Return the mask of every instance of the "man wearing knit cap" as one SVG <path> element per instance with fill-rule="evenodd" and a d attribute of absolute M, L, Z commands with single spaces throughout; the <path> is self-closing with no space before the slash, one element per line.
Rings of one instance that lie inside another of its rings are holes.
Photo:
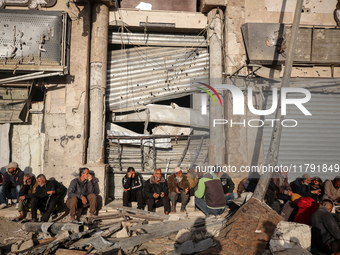
<path fill-rule="evenodd" d="M 16 208 L 18 208 L 19 202 L 19 192 L 23 184 L 24 172 L 18 168 L 18 164 L 15 162 L 10 162 L 6 167 L 7 170 L 3 177 L 4 180 L 2 186 L 0 186 L 0 209 L 6 208 L 7 204 L 7 199 L 16 199 Z"/>
<path fill-rule="evenodd" d="M 169 195 L 171 202 L 171 212 L 176 212 L 176 206 L 177 200 L 181 195 L 181 212 L 184 212 L 187 203 L 189 198 L 189 193 L 190 185 L 188 180 L 186 176 L 182 174 L 182 170 L 179 166 L 174 169 L 174 174 L 173 174 L 168 177 L 168 181 Z"/>

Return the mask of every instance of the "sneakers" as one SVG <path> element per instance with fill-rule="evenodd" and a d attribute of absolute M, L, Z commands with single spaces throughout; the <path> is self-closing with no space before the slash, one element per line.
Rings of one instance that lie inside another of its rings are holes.
<path fill-rule="evenodd" d="M 1 203 L 3 204 L 0 204 L 0 209 L 4 209 L 7 205 L 5 203 Z"/>
<path fill-rule="evenodd" d="M 19 203 L 16 203 L 16 204 L 15 208 L 18 209 L 19 205 Z"/>

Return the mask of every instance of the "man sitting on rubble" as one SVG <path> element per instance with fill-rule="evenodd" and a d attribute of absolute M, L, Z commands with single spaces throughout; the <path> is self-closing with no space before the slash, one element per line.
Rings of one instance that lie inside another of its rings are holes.
<path fill-rule="evenodd" d="M 187 171 L 187 176 L 186 174 L 189 184 L 189 196 L 194 196 L 194 194 L 197 189 L 197 187 L 199 179 L 199 174 L 195 166 L 192 167 L 192 168 Z"/>
<path fill-rule="evenodd" d="M 144 209 L 143 195 L 142 188 L 143 188 L 142 177 L 139 173 L 136 173 L 134 168 L 130 166 L 127 170 L 127 174 L 123 177 L 122 181 L 123 189 L 123 206 L 130 206 L 130 204 L 129 203 L 133 201 L 137 201 L 137 209 Z"/>
<path fill-rule="evenodd" d="M 23 185 L 19 193 L 19 205 L 18 210 L 20 214 L 19 216 L 12 220 L 15 221 L 20 221 L 26 218 L 27 210 L 29 208 L 31 208 L 31 200 L 32 194 L 34 194 L 35 193 L 38 186 L 38 184 L 35 179 L 34 176 L 28 173 L 29 174 L 25 174 L 23 182 Z"/>
<path fill-rule="evenodd" d="M 221 183 L 223 188 L 225 198 L 228 208 L 231 203 L 232 205 L 232 201 L 237 198 L 238 198 L 238 194 L 237 193 L 233 193 L 235 186 L 234 182 L 232 180 L 228 174 L 222 171 L 217 171 L 217 176 L 221 179 Z"/>
<path fill-rule="evenodd" d="M 291 199 L 292 192 L 292 188 L 290 186 L 288 182 L 288 172 L 289 170 L 287 166 L 283 167 L 279 173 L 278 172 L 274 172 L 272 176 L 272 180 L 277 187 L 278 187 L 279 191 L 277 195 L 277 198 L 284 201 L 284 203 Z"/>
<path fill-rule="evenodd" d="M 156 169 L 150 179 L 146 181 L 144 191 L 144 196 L 146 197 L 147 201 L 146 203 L 148 207 L 148 211 L 152 211 L 155 209 L 153 208 L 164 206 L 164 212 L 167 216 L 169 213 L 170 205 L 169 201 L 168 192 L 168 187 L 167 182 L 161 175 L 161 169 Z"/>
<path fill-rule="evenodd" d="M 298 178 L 294 181 L 290 183 L 290 185 L 292 189 L 293 192 L 298 194 L 302 196 L 303 197 L 311 197 L 313 193 L 314 194 L 318 194 L 318 196 L 321 192 L 320 188 L 319 190 L 317 190 L 311 191 L 310 185 L 311 181 L 311 177 L 307 174 L 305 174 L 301 177 L 303 178 Z"/>
<path fill-rule="evenodd" d="M 97 197 L 95 193 L 95 188 L 93 180 L 93 176 L 90 173 L 88 168 L 84 167 L 79 169 L 79 177 L 72 180 L 68 189 L 68 198 L 66 202 L 67 207 L 70 209 L 70 218 L 71 222 L 78 222 L 75 218 L 78 208 L 90 207 L 90 218 L 92 218 L 96 212 L 97 202 Z"/>
<path fill-rule="evenodd" d="M 328 254 L 332 254 L 335 253 L 340 252 L 340 230 L 334 218 L 331 213 L 333 208 L 333 204 L 331 200 L 324 200 L 322 204 L 314 213 L 311 218 L 310 223 L 312 227 L 312 244 L 316 243 L 317 249 Z"/>
<path fill-rule="evenodd" d="M 224 196 L 224 193 L 220 178 L 215 175 L 217 174 L 208 172 L 209 173 L 204 174 L 202 178 L 198 181 L 198 188 L 195 194 L 195 204 L 204 214 L 209 215 L 219 215 L 223 213 L 226 205 L 226 200 Z"/>
<path fill-rule="evenodd" d="M 55 209 L 59 197 L 63 195 L 64 191 L 64 186 L 55 180 L 46 180 L 45 175 L 41 174 L 36 177 L 37 179 L 38 187 L 36 188 L 36 192 L 31 194 L 25 195 L 25 198 L 31 198 L 31 204 L 32 222 L 38 222 L 37 215 L 37 209 L 42 213 L 41 221 L 47 223 L 52 213 Z"/>
<path fill-rule="evenodd" d="M 8 166 L 6 166 L 7 171 L 6 172 L 3 176 L 4 181 L 3 182 L 1 187 L 0 185 L 0 209 L 4 209 L 7 205 L 7 199 L 16 199 L 16 208 L 18 208 L 19 204 L 19 192 L 23 183 L 24 174 L 23 171 L 18 168 L 18 164 L 15 162 L 10 162 Z"/>
<path fill-rule="evenodd" d="M 333 181 L 329 180 L 325 181 L 324 187 L 325 197 L 327 197 L 327 199 L 331 199 L 333 202 L 337 202 L 340 203 L 340 176 L 336 176 Z"/>
<path fill-rule="evenodd" d="M 179 197 L 180 195 L 181 197 L 181 212 L 185 212 L 185 208 L 189 198 L 189 191 L 190 185 L 185 175 L 183 175 L 182 170 L 180 167 L 175 167 L 174 172 L 173 174 L 168 177 L 168 181 L 169 195 L 171 203 L 171 212 L 176 212 L 176 204 Z"/>

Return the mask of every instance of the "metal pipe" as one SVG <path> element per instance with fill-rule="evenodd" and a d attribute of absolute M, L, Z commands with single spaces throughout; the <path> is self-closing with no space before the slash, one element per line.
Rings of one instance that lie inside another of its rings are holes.
<path fill-rule="evenodd" d="M 281 87 L 289 87 L 289 85 L 292 68 L 296 44 L 300 21 L 303 2 L 303 0 L 297 0 L 292 29 L 292 34 L 288 49 L 287 56 L 285 63 L 285 67 Z M 279 151 L 282 128 L 283 127 L 279 124 L 284 120 L 284 116 L 281 115 L 281 92 L 278 99 L 278 106 L 276 111 L 276 115 L 275 119 L 279 119 L 281 121 L 275 123 L 273 129 L 272 137 L 269 148 L 265 163 L 265 165 L 269 165 L 273 166 L 277 164 Z M 273 172 L 267 172 L 262 175 L 257 185 L 253 196 L 261 201 L 263 200 L 269 184 Z"/>

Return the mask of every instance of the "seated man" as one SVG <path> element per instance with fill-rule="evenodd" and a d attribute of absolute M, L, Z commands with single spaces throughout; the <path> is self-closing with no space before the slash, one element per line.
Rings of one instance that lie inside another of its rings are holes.
<path fill-rule="evenodd" d="M 302 196 L 303 197 L 312 197 L 312 194 L 318 194 L 318 196 L 321 192 L 321 190 L 315 190 L 311 191 L 310 185 L 311 181 L 311 177 L 307 174 L 305 174 L 301 177 L 303 178 L 298 178 L 294 181 L 290 183 L 290 185 L 292 189 L 293 192 L 298 194 Z"/>
<path fill-rule="evenodd" d="M 183 175 L 182 170 L 180 167 L 176 167 L 174 170 L 175 173 L 169 176 L 168 179 L 169 196 L 171 201 L 171 212 L 176 212 L 176 203 L 179 196 L 180 194 L 181 198 L 181 204 L 182 202 L 181 208 L 181 212 L 185 212 L 185 208 L 189 198 L 189 191 L 190 185 L 185 175 Z"/>
<path fill-rule="evenodd" d="M 50 216 L 56 207 L 57 202 L 59 196 L 61 196 L 63 192 L 63 188 L 61 184 L 55 180 L 46 180 L 45 175 L 41 174 L 37 176 L 37 180 L 38 186 L 35 193 L 25 195 L 25 198 L 31 198 L 31 205 L 32 221 L 34 222 L 38 221 L 37 216 L 37 210 L 39 209 L 42 213 L 41 222 L 48 222 Z"/>
<path fill-rule="evenodd" d="M 137 209 L 144 209 L 144 206 L 142 188 L 143 188 L 142 177 L 139 173 L 136 173 L 134 168 L 130 166 L 127 170 L 127 174 L 123 177 L 122 182 L 123 188 L 123 206 L 129 206 L 130 201 L 137 201 Z"/>
<path fill-rule="evenodd" d="M 312 192 L 312 197 L 316 202 L 320 203 L 322 202 L 323 190 L 323 183 L 321 178 L 316 176 L 311 179 L 311 183 L 310 188 L 311 186 L 311 191 L 318 190 L 322 191 L 318 194 L 313 194 Z"/>
<path fill-rule="evenodd" d="M 26 208 L 31 208 L 31 194 L 35 193 L 38 186 L 38 184 L 35 178 L 29 173 L 24 175 L 23 185 L 19 193 L 19 205 L 18 210 L 20 214 L 19 216 L 12 220 L 15 221 L 20 221 L 26 218 L 26 214 L 27 214 Z"/>
<path fill-rule="evenodd" d="M 272 176 L 272 180 L 277 187 L 278 187 L 279 191 L 277 195 L 277 198 L 282 200 L 285 202 L 284 203 L 291 199 L 292 192 L 292 188 L 290 186 L 288 182 L 288 174 L 289 170 L 288 167 L 283 167 L 279 173 L 278 172 L 274 172 Z"/>
<path fill-rule="evenodd" d="M 328 199 L 330 199 L 334 202 L 340 202 L 340 178 L 338 175 L 337 178 L 336 176 L 332 182 L 331 180 L 325 181 L 324 189 L 325 195 L 326 195 Z"/>
<path fill-rule="evenodd" d="M 24 174 L 23 171 L 18 168 L 18 164 L 15 162 L 10 162 L 8 166 L 6 166 L 7 171 L 3 176 L 4 181 L 3 182 L 1 187 L 0 185 L 0 209 L 4 209 L 7 205 L 7 199 L 16 199 L 16 208 L 18 208 L 19 204 L 19 192 L 23 183 Z"/>
<path fill-rule="evenodd" d="M 146 203 L 148 207 L 148 211 L 152 211 L 155 209 L 153 208 L 164 206 L 164 212 L 167 216 L 169 214 L 170 204 L 169 205 L 168 188 L 167 182 L 161 175 L 161 169 L 156 169 L 150 179 L 146 181 L 144 191 L 144 196 L 146 197 L 147 201 Z"/>
<path fill-rule="evenodd" d="M 72 180 L 68 189 L 68 198 L 66 202 L 67 207 L 70 209 L 70 219 L 72 222 L 76 222 L 75 216 L 78 208 L 90 207 L 90 217 L 93 217 L 96 211 L 97 203 L 97 197 L 95 193 L 95 188 L 92 175 L 90 173 L 88 168 L 84 167 L 79 169 L 79 177 Z"/>
<path fill-rule="evenodd" d="M 231 204 L 234 199 L 238 198 L 238 194 L 237 193 L 233 193 L 235 185 L 234 183 L 228 174 L 221 171 L 216 175 L 221 179 L 221 183 L 223 188 L 224 194 L 226 201 L 227 206 L 229 206 Z"/>
<path fill-rule="evenodd" d="M 194 193 L 197 189 L 197 187 L 199 179 L 199 175 L 195 167 L 192 167 L 194 168 L 188 170 L 186 175 L 189 183 L 189 196 L 194 196 Z"/>
<path fill-rule="evenodd" d="M 226 205 L 226 201 L 224 195 L 224 193 L 220 178 L 219 178 L 213 173 L 205 173 L 198 183 L 198 188 L 195 194 L 195 204 L 204 214 L 208 215 L 210 214 L 215 215 L 219 215 L 223 213 Z"/>
<path fill-rule="evenodd" d="M 330 254 L 340 252 L 340 230 L 334 218 L 331 213 L 332 209 L 333 209 L 333 205 L 332 201 L 328 200 L 324 200 L 322 204 L 314 213 L 311 218 L 310 223 L 312 227 L 312 243 L 316 243 L 317 248 L 321 251 Z"/>

